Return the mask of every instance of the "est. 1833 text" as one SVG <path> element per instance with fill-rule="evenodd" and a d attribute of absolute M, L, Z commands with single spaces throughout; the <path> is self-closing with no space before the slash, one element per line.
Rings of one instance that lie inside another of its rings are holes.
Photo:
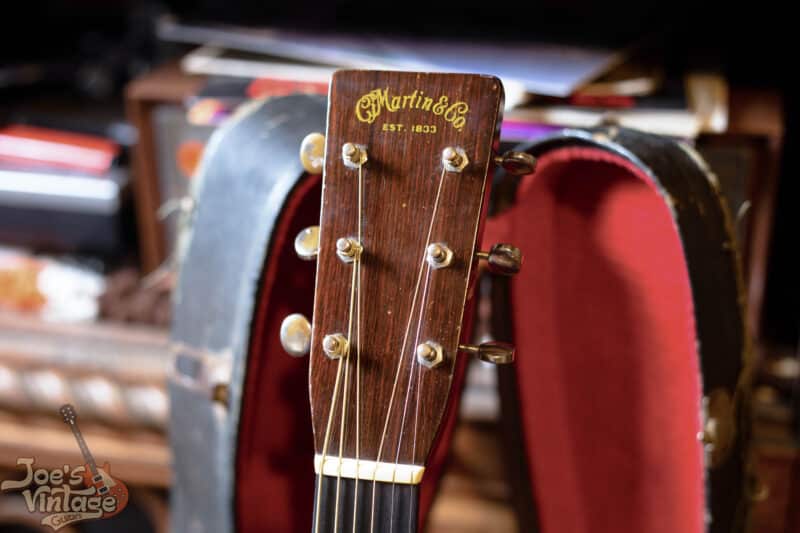
<path fill-rule="evenodd" d="M 434 124 L 416 124 L 408 125 L 401 123 L 384 123 L 382 126 L 382 131 L 400 133 L 406 132 L 428 134 L 433 134 L 437 133 L 437 126 Z"/>

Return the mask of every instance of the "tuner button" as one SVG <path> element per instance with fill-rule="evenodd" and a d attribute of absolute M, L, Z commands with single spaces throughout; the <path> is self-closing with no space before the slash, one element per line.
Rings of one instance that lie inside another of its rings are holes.
<path fill-rule="evenodd" d="M 503 154 L 495 157 L 495 163 L 500 166 L 509 174 L 518 176 L 533 173 L 536 167 L 536 159 L 531 155 L 525 152 L 513 151 L 508 151 Z"/>
<path fill-rule="evenodd" d="M 323 134 L 314 132 L 307 135 L 301 142 L 299 155 L 302 166 L 309 173 L 314 174 L 318 174 L 322 172 L 324 161 L 325 139 Z"/>
<path fill-rule="evenodd" d="M 283 321 L 280 330 L 280 341 L 285 351 L 290 355 L 296 357 L 300 357 L 308 353 L 310 347 L 311 335 L 311 326 L 306 317 L 298 313 L 288 315 Z"/>
<path fill-rule="evenodd" d="M 486 362 L 494 364 L 509 364 L 514 362 L 515 348 L 511 345 L 506 343 L 493 341 L 475 345 L 460 345 L 459 349 L 474 355 L 479 359 Z"/>
<path fill-rule="evenodd" d="M 295 253 L 303 260 L 312 261 L 317 257 L 319 249 L 319 226 L 310 226 L 300 231 L 297 235 L 294 242 Z"/>
<path fill-rule="evenodd" d="M 493 273 L 508 276 L 516 274 L 520 271 L 523 259 L 520 249 L 510 244 L 501 243 L 493 245 L 489 252 L 481 251 L 476 254 L 478 258 L 486 260 L 489 271 Z"/>

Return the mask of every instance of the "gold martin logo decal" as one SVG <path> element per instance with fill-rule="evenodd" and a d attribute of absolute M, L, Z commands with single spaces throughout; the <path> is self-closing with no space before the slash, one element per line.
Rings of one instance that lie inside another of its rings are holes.
<path fill-rule="evenodd" d="M 355 113 L 358 120 L 369 124 L 373 123 L 383 110 L 393 113 L 405 109 L 415 109 L 429 112 L 437 116 L 441 116 L 457 130 L 461 131 L 466 123 L 469 106 L 466 102 L 452 100 L 446 95 L 442 95 L 433 97 L 425 95 L 424 91 L 416 90 L 409 94 L 401 95 L 393 95 L 388 88 L 381 89 L 377 88 L 359 97 L 355 107 Z"/>

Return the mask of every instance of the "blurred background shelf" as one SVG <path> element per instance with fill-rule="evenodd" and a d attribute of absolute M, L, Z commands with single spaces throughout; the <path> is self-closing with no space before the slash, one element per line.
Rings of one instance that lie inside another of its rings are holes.
<path fill-rule="evenodd" d="M 0 451 L 0 468 L 9 469 L 16 467 L 16 457 L 34 456 L 40 464 L 52 467 L 80 461 L 80 454 L 70 430 L 56 415 L 60 406 L 66 403 L 74 404 L 80 414 L 80 425 L 97 456 L 109 461 L 120 476 L 132 483 L 167 487 L 169 480 L 169 451 L 165 436 L 168 405 L 165 388 L 168 363 L 167 332 L 153 328 L 98 323 L 77 325 L 52 324 L 4 312 L 0 316 Z"/>

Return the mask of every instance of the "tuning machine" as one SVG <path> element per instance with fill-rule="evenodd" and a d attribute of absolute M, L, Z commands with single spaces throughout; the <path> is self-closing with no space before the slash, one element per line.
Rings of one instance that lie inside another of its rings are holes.
<path fill-rule="evenodd" d="M 321 174 L 324 163 L 325 137 L 323 134 L 315 132 L 307 135 L 302 141 L 300 147 L 299 155 L 302 166 L 309 174 Z"/>
<path fill-rule="evenodd" d="M 525 175 L 533 173 L 536 167 L 536 159 L 531 155 L 525 152 L 513 151 L 509 151 L 497 156 L 494 159 L 495 164 L 503 168 L 509 174 L 517 176 Z"/>
<path fill-rule="evenodd" d="M 290 355 L 296 357 L 301 357 L 309 352 L 311 339 L 311 324 L 303 314 L 295 313 L 287 316 L 281 324 L 280 331 L 280 341 L 285 351 Z"/>
<path fill-rule="evenodd" d="M 509 364 L 514 362 L 515 354 L 515 350 L 514 346 L 503 342 L 490 341 L 477 345 L 459 345 L 459 350 L 472 354 L 482 361 L 494 364 Z"/>
<path fill-rule="evenodd" d="M 489 271 L 496 274 L 508 276 L 516 274 L 520 271 L 523 260 L 523 256 L 519 248 L 510 244 L 503 243 L 499 243 L 492 246 L 489 251 L 480 251 L 476 253 L 477 257 L 486 261 Z"/>

